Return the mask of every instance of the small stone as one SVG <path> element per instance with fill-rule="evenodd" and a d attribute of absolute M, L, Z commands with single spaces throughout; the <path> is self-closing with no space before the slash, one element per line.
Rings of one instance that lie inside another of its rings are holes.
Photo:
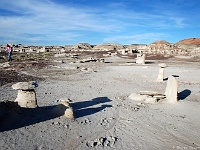
<path fill-rule="evenodd" d="M 137 103 L 137 106 L 145 106 L 145 104 L 141 103 Z"/>
<path fill-rule="evenodd" d="M 157 98 L 151 97 L 149 97 L 143 102 L 153 104 L 157 102 Z"/>

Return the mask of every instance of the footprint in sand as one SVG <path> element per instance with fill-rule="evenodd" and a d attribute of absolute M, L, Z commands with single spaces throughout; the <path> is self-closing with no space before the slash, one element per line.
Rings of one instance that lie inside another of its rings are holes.
<path fill-rule="evenodd" d="M 118 139 L 117 137 L 110 136 L 108 137 L 101 137 L 97 139 L 90 141 L 86 142 L 87 147 L 93 147 L 97 148 L 99 146 L 104 147 L 108 146 L 106 147 L 113 147 L 116 142 Z"/>
<path fill-rule="evenodd" d="M 91 122 L 88 118 L 84 118 L 84 120 L 80 122 L 81 124 L 86 125 L 91 123 Z"/>
<path fill-rule="evenodd" d="M 101 119 L 101 121 L 100 125 L 104 127 L 105 129 L 109 129 L 113 123 L 113 120 L 116 119 L 112 117 L 108 119 L 106 118 Z"/>

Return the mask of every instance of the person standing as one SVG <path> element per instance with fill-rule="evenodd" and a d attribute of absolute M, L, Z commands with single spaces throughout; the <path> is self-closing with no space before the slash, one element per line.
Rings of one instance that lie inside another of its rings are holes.
<path fill-rule="evenodd" d="M 8 54 L 8 61 L 11 61 L 13 59 L 11 57 L 13 49 L 11 44 L 6 44 L 6 51 Z"/>

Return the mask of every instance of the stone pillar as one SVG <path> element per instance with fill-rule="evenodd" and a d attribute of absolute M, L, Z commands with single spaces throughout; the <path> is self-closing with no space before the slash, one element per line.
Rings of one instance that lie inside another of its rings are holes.
<path fill-rule="evenodd" d="M 157 80 L 158 82 L 162 82 L 164 78 L 164 68 L 165 68 L 168 66 L 164 63 L 158 64 L 159 68 L 160 66 L 158 75 Z"/>
<path fill-rule="evenodd" d="M 167 85 L 165 93 L 167 100 L 169 103 L 176 103 L 178 100 L 178 83 L 175 77 L 171 76 L 168 78 L 168 80 Z"/>
<path fill-rule="evenodd" d="M 125 49 L 122 49 L 122 55 L 125 55 Z"/>
<path fill-rule="evenodd" d="M 142 53 L 138 53 L 140 54 L 137 54 L 136 63 L 139 64 L 145 64 L 145 59 L 146 55 Z"/>
<path fill-rule="evenodd" d="M 15 98 L 15 102 L 18 102 L 18 105 L 22 107 L 29 108 L 35 108 L 37 107 L 37 103 L 36 96 L 35 87 L 37 87 L 37 83 L 33 81 L 29 82 L 19 82 L 13 85 L 12 84 L 12 88 L 18 90 L 18 94 L 16 100 Z"/>

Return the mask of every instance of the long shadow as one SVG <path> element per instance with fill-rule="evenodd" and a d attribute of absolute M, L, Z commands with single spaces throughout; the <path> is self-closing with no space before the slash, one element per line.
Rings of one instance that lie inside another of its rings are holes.
<path fill-rule="evenodd" d="M 178 93 L 178 100 L 183 100 L 188 97 L 191 93 L 191 90 L 186 89 L 184 90 L 183 91 Z"/>
<path fill-rule="evenodd" d="M 156 62 L 146 61 L 145 60 L 145 64 L 152 64 Z"/>
<path fill-rule="evenodd" d="M 81 109 L 79 110 L 74 111 L 75 118 L 78 118 L 90 115 L 98 112 L 103 110 L 104 109 L 108 107 L 112 107 L 112 105 L 101 105 L 100 107 L 92 108 Z"/>
<path fill-rule="evenodd" d="M 16 102 L 8 101 L 6 102 L 0 102 L 0 132 L 12 130 L 31 125 L 38 123 L 56 118 L 61 116 L 64 115 L 65 111 L 67 107 L 61 104 L 57 105 L 41 107 L 33 108 L 23 108 L 19 106 Z M 102 110 L 106 108 L 107 107 L 111 107 L 111 105 L 103 105 L 99 107 L 93 108 L 87 108 L 87 107 L 99 104 L 101 103 L 110 102 L 111 100 L 106 97 L 101 97 L 93 99 L 90 101 L 79 102 L 73 103 L 71 105 L 74 110 L 75 119 L 76 118 L 77 118 L 93 114 Z"/>
<path fill-rule="evenodd" d="M 109 102 L 111 102 L 111 100 L 106 97 L 99 97 L 97 98 L 90 100 L 92 101 L 87 101 L 72 103 L 71 105 L 74 111 L 75 118 L 77 118 L 87 116 L 93 114 L 102 110 L 108 107 L 112 107 L 112 105 L 101 105 L 100 107 L 90 108 L 86 108 L 88 107 L 104 103 Z"/>
<path fill-rule="evenodd" d="M 77 110 L 83 108 L 89 107 L 95 105 L 108 102 L 111 102 L 111 100 L 106 97 L 100 97 L 96 98 L 92 99 L 93 100 L 79 102 L 71 103 L 71 105 L 73 109 L 73 110 Z"/>
<path fill-rule="evenodd" d="M 61 104 L 57 105 L 43 107 L 31 108 L 23 108 L 19 106 L 16 102 L 12 102 L 11 101 L 7 102 L 1 102 L 0 105 L 0 132 L 11 130 L 34 124 L 41 122 L 59 117 L 63 115 L 67 107 Z M 59 111 L 54 111 L 56 110 L 52 109 L 56 107 L 59 106 Z"/>

